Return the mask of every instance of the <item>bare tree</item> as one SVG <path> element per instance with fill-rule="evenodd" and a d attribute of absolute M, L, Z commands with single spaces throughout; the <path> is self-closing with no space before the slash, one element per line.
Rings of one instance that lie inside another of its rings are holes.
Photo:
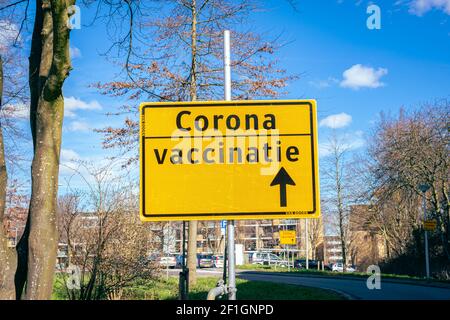
<path fill-rule="evenodd" d="M 31 130 L 33 139 L 34 153 L 32 168 L 32 192 L 27 227 L 17 247 L 18 257 L 18 264 L 15 276 L 16 294 L 17 299 L 21 297 L 26 282 L 25 299 L 50 299 L 53 287 L 54 263 L 56 259 L 56 244 L 57 239 L 56 224 L 56 201 L 58 185 L 59 156 L 61 143 L 61 133 L 64 107 L 62 91 L 63 84 L 70 70 L 68 12 L 68 6 L 75 4 L 74 0 L 59 1 L 55 0 L 36 0 L 36 6 L 34 20 L 34 26 L 29 63 L 30 111 Z M 2 10 L 11 8 L 24 3 L 24 22 L 27 18 L 29 1 L 18 1 L 13 3 L 6 2 L 2 3 Z"/>
<path fill-rule="evenodd" d="M 349 206 L 351 198 L 350 195 L 350 182 L 348 169 L 350 162 L 348 158 L 349 146 L 335 131 L 329 139 L 325 149 L 326 154 L 322 171 L 323 175 L 322 193 L 327 210 L 329 210 L 330 220 L 333 224 L 334 232 L 337 232 L 341 243 L 341 248 L 344 270 L 345 272 L 346 264 L 348 259 L 347 254 L 350 240 L 349 231 Z"/>
<path fill-rule="evenodd" d="M 279 46 L 273 41 L 265 41 L 261 35 L 248 31 L 238 31 L 236 26 L 246 26 L 249 12 L 255 7 L 250 0 L 233 1 L 227 0 L 179 0 L 166 1 L 157 18 L 144 20 L 135 28 L 145 30 L 149 36 L 146 40 L 145 54 L 141 55 L 133 54 L 132 46 L 133 24 L 130 25 L 129 48 L 126 64 L 127 76 L 124 80 L 107 83 L 99 83 L 95 85 L 103 94 L 127 97 L 132 105 L 126 105 L 115 114 L 126 115 L 123 126 L 117 128 L 109 127 L 98 130 L 105 135 L 104 144 L 106 148 L 117 147 L 127 156 L 128 164 L 136 162 L 139 122 L 128 115 L 136 115 L 138 102 L 145 98 L 154 101 L 183 101 L 210 100 L 217 99 L 223 95 L 223 30 L 232 29 L 233 60 L 232 65 L 234 76 L 232 85 L 234 94 L 237 99 L 249 99 L 257 97 L 276 97 L 282 94 L 287 83 L 296 77 L 286 75 L 285 71 L 277 66 L 277 62 L 273 57 L 273 53 Z M 192 285 L 196 281 L 195 271 L 197 263 L 196 255 L 198 226 L 196 221 L 191 221 L 189 225 L 188 256 L 188 266 L 191 271 L 189 278 Z"/>
<path fill-rule="evenodd" d="M 11 299 L 15 299 L 14 278 L 16 259 L 14 250 L 8 247 L 8 241 L 4 224 L 4 220 L 6 207 L 7 174 L 6 167 L 6 163 L 4 151 L 3 134 L 3 130 L 2 121 L 0 121 L 0 270 L 2 270 L 0 277 L 0 300 Z M 0 107 L 2 106 L 3 88 L 3 63 L 0 55 Z"/>
<path fill-rule="evenodd" d="M 0 299 L 15 299 L 14 277 L 17 261 L 15 250 L 8 245 L 8 231 L 6 227 L 8 223 L 8 191 L 10 191 L 10 182 L 14 179 L 8 180 L 7 166 L 11 173 L 18 164 L 21 158 L 18 151 L 22 136 L 22 132 L 18 126 L 15 118 L 19 107 L 23 105 L 26 101 L 23 78 L 23 68 L 20 62 L 20 56 L 21 42 L 17 40 L 18 35 L 15 27 L 13 14 L 2 14 L 0 17 L 0 270 L 2 270 L 0 278 Z M 0 7 L 5 4 L 0 1 Z"/>
<path fill-rule="evenodd" d="M 214 254 L 219 254 L 223 243 L 225 238 L 221 234 L 220 221 L 200 221 L 199 224 L 199 233 L 206 242 L 207 247 L 209 251 Z"/>
<path fill-rule="evenodd" d="M 14 44 L 18 43 L 22 33 L 27 29 L 29 22 L 34 23 L 31 41 L 31 48 L 29 60 L 30 122 L 33 145 L 32 182 L 32 192 L 26 228 L 17 247 L 18 260 L 15 276 L 16 298 L 37 299 L 50 299 L 53 282 L 54 262 L 56 255 L 56 208 L 58 184 L 59 159 L 61 144 L 61 135 L 64 107 L 62 91 L 63 84 L 71 69 L 69 50 L 69 7 L 75 4 L 75 0 L 35 0 L 34 18 L 30 21 L 30 0 L 17 1 L 11 0 L 0 0 L 0 12 L 10 14 L 19 21 L 17 29 L 4 30 L 5 20 L 0 21 L 0 40 L 14 31 Z M 87 5 L 96 4 L 106 6 L 110 18 L 121 12 L 121 7 L 136 8 L 143 6 L 142 1 L 97 1 L 85 0 L 81 2 Z M 18 106 L 10 100 L 3 110 L 11 111 Z M 11 81 L 20 79 L 19 73 L 11 73 Z M 26 92 L 24 84 L 18 81 L 21 87 L 20 93 Z M 20 61 L 19 56 L 12 55 L 13 59 L 5 61 Z M 8 122 L 3 120 L 2 125 L 3 130 Z M 10 95 L 13 99 L 18 97 Z"/>
<path fill-rule="evenodd" d="M 450 259 L 450 239 L 449 235 L 450 221 L 448 188 L 449 174 L 449 164 L 448 149 L 449 145 L 448 132 L 448 122 L 450 111 L 449 103 L 445 98 L 434 102 L 425 104 L 416 111 L 407 112 L 401 109 L 397 117 L 382 116 L 375 129 L 372 140 L 369 145 L 369 154 L 370 164 L 368 168 L 373 180 L 371 196 L 371 200 L 375 209 L 372 221 L 378 227 L 388 246 L 390 253 L 394 257 L 404 255 L 413 240 L 413 231 L 421 227 L 421 201 L 422 193 L 419 189 L 420 184 L 428 184 L 431 188 L 426 195 L 428 216 L 437 220 L 439 227 L 437 231 L 440 241 L 440 247 L 434 251 L 442 253 L 448 263 Z"/>
<path fill-rule="evenodd" d="M 311 247 L 312 257 L 313 261 L 317 259 L 317 250 L 319 245 L 323 239 L 323 227 L 322 218 L 318 218 L 320 219 L 310 219 L 306 220 L 306 223 L 309 223 L 308 230 L 308 235 Z"/>
<path fill-rule="evenodd" d="M 149 238 L 150 231 L 138 219 L 138 196 L 133 188 L 121 177 L 115 176 L 112 164 L 97 167 L 90 164 L 81 164 L 79 172 L 85 184 L 85 190 L 80 190 L 60 198 L 60 241 L 67 244 L 67 264 L 78 267 L 80 271 L 80 289 L 66 287 L 67 295 L 70 299 L 85 300 L 110 299 L 121 299 L 124 288 L 137 279 L 148 279 L 155 276 L 157 269 L 148 259 L 148 255 L 151 250 Z M 67 282 L 67 276 L 63 273 L 63 280 Z"/>

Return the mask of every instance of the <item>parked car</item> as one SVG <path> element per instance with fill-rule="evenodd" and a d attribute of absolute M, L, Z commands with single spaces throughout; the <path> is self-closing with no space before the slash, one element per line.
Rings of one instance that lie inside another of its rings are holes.
<path fill-rule="evenodd" d="M 352 265 L 348 265 L 350 266 L 347 266 L 346 271 L 347 272 L 356 272 L 356 266 Z"/>
<path fill-rule="evenodd" d="M 301 269 L 306 269 L 306 259 L 298 259 L 294 260 L 294 268 Z M 311 269 L 317 269 L 318 264 L 319 266 L 319 261 L 315 260 L 308 260 L 308 268 Z"/>
<path fill-rule="evenodd" d="M 161 267 L 167 268 L 175 268 L 176 266 L 176 256 L 174 255 L 164 255 L 159 258 L 159 263 Z"/>
<path fill-rule="evenodd" d="M 343 272 L 343 263 L 334 263 L 332 266 L 332 271 L 335 272 Z"/>
<path fill-rule="evenodd" d="M 306 262 L 306 260 L 304 259 L 295 259 L 294 262 L 294 268 L 300 269 L 305 268 Z"/>
<path fill-rule="evenodd" d="M 213 257 L 212 255 L 208 254 L 199 254 L 197 255 L 198 267 L 201 268 L 211 268 L 214 266 Z"/>
<path fill-rule="evenodd" d="M 306 259 L 298 259 L 294 260 L 294 268 L 302 269 L 306 269 Z M 318 267 L 319 262 L 316 260 L 308 260 L 308 268 L 311 269 L 317 269 Z"/>
<path fill-rule="evenodd" d="M 224 256 L 222 255 L 215 255 L 211 258 L 213 258 L 213 266 L 216 268 L 223 268 L 224 264 Z"/>
<path fill-rule="evenodd" d="M 288 266 L 288 262 L 282 259 L 276 255 L 272 253 L 264 252 L 256 252 L 251 255 L 251 263 L 253 264 L 268 265 L 277 265 L 282 267 L 286 267 Z"/>
<path fill-rule="evenodd" d="M 334 272 L 343 272 L 343 263 L 335 263 L 334 265 L 333 263 L 332 270 Z M 346 266 L 346 272 L 354 272 L 357 270 L 353 267 L 355 266 L 348 265 L 350 266 Z"/>
<path fill-rule="evenodd" d="M 167 254 L 167 255 L 151 254 L 148 260 L 151 261 L 156 262 L 160 267 L 165 268 L 175 268 L 176 266 L 176 257 L 175 255 Z"/>

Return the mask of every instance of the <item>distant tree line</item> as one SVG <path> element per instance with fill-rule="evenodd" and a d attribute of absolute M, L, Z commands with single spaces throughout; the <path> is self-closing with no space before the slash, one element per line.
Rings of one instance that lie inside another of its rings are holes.
<path fill-rule="evenodd" d="M 449 278 L 450 274 L 450 216 L 449 189 L 450 159 L 449 154 L 450 104 L 448 100 L 444 99 L 435 102 L 422 105 L 418 110 L 407 112 L 402 108 L 396 117 L 382 114 L 373 133 L 369 147 L 368 171 L 372 179 L 369 199 L 373 209 L 367 218 L 374 227 L 375 225 L 386 242 L 387 258 L 383 266 L 384 271 L 423 275 L 424 265 L 424 243 L 422 197 L 420 185 L 425 184 L 431 188 L 425 193 L 428 219 L 437 220 L 437 229 L 430 233 L 430 254 L 432 271 L 436 277 L 443 276 Z"/>

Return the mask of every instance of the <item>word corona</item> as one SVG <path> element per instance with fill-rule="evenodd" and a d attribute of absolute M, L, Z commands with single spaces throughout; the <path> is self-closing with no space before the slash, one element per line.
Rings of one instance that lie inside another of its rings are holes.
<path fill-rule="evenodd" d="M 176 125 L 178 129 L 185 131 L 192 131 L 191 127 L 187 125 L 185 121 L 191 124 L 193 119 L 194 128 L 198 131 L 207 131 L 212 123 L 212 129 L 219 130 L 223 122 L 226 126 L 226 130 L 238 130 L 245 122 L 245 130 L 259 130 L 259 120 L 257 114 L 246 114 L 243 122 L 237 114 L 231 114 L 225 117 L 224 115 L 213 115 L 212 119 L 211 119 L 204 115 L 198 115 L 194 117 L 190 116 L 193 112 L 186 110 L 179 112 L 176 118 Z M 276 129 L 275 115 L 271 114 L 265 114 L 262 123 L 262 128 L 266 130 Z"/>

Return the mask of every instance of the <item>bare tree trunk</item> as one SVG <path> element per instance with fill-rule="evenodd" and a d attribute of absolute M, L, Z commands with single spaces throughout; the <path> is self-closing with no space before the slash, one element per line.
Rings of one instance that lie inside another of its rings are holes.
<path fill-rule="evenodd" d="M 16 256 L 14 250 L 8 247 L 8 241 L 7 232 L 4 227 L 4 221 L 6 206 L 7 173 L 6 163 L 5 159 L 2 127 L 1 118 L 0 121 L 0 300 L 11 300 L 15 299 L 14 276 L 16 265 Z M 3 63 L 0 55 L 0 109 L 2 105 L 3 93 Z"/>
<path fill-rule="evenodd" d="M 36 114 L 40 93 L 40 78 L 41 74 L 40 70 L 43 42 L 41 38 L 41 34 L 43 27 L 43 7 L 42 0 L 36 0 L 36 8 L 29 62 L 29 77 L 30 99 L 30 124 L 34 150 L 36 143 L 36 124 L 35 126 L 36 119 L 35 114 Z M 16 296 L 17 300 L 21 299 L 27 277 L 28 267 L 28 242 L 30 227 L 30 213 L 28 212 L 27 222 L 21 238 L 16 247 L 18 258 L 17 270 L 15 276 Z"/>
<path fill-rule="evenodd" d="M 320 219 L 315 219 L 310 221 L 309 226 L 309 238 L 311 246 L 312 258 L 315 261 L 318 257 L 317 251 L 320 240 L 322 236 L 322 227 L 323 229 L 322 220 Z"/>
<path fill-rule="evenodd" d="M 346 271 L 347 254 L 346 249 L 345 233 L 344 212 L 342 200 L 342 190 L 341 179 L 340 164 L 339 157 L 336 157 L 336 168 L 335 166 L 336 174 L 336 181 L 337 203 L 338 215 L 339 223 L 339 227 L 341 246 L 343 262 L 343 271 Z"/>
<path fill-rule="evenodd" d="M 192 8 L 191 6 L 192 13 L 191 36 L 191 65 L 190 86 L 190 93 L 191 101 L 197 101 L 197 15 L 196 0 L 192 0 Z"/>
<path fill-rule="evenodd" d="M 329 187 L 332 189 L 333 195 L 332 201 L 335 212 L 336 210 L 337 227 L 341 246 L 343 271 L 346 271 L 347 256 L 348 224 L 346 212 L 346 194 L 348 186 L 346 186 L 346 179 L 344 169 L 345 164 L 346 166 L 345 155 L 347 150 L 344 144 L 340 141 L 334 132 L 329 141 L 330 145 L 329 149 L 330 153 L 329 166 L 327 174 L 329 178 L 330 183 Z"/>
<path fill-rule="evenodd" d="M 36 0 L 36 13 L 30 58 L 30 85 L 31 99 L 30 118 L 34 147 L 34 155 L 32 165 L 32 190 L 28 220 L 25 234 L 21 240 L 21 245 L 18 249 L 22 261 L 27 256 L 26 266 L 20 262 L 17 272 L 16 282 L 19 298 L 23 287 L 24 270 L 26 275 L 25 299 L 50 299 L 52 293 L 58 236 L 56 228 L 57 197 L 58 185 L 59 163 L 64 105 L 62 86 L 71 69 L 69 49 L 68 7 L 76 1 L 42 0 Z"/>

